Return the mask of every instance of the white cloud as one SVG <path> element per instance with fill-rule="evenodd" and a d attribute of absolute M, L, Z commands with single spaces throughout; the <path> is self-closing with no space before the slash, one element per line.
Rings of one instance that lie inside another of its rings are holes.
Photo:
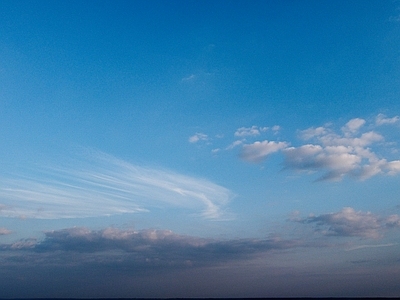
<path fill-rule="evenodd" d="M 93 153 L 87 159 L 81 160 L 68 167 L 39 168 L 34 174 L 21 174 L 21 178 L 2 178 L 0 182 L 0 199 L 2 199 L 3 208 L 0 213 L 2 216 L 53 219 L 111 215 L 116 214 L 142 212 L 148 211 L 152 206 L 168 206 L 185 208 L 189 211 L 200 212 L 204 218 L 217 219 L 224 217 L 223 208 L 230 200 L 232 193 L 227 189 L 204 179 L 195 178 L 164 170 L 137 166 L 102 153 Z"/>
<path fill-rule="evenodd" d="M 301 138 L 305 140 L 309 140 L 315 137 L 317 137 L 327 133 L 327 130 L 323 127 L 312 128 L 314 127 L 301 131 Z"/>
<path fill-rule="evenodd" d="M 237 140 L 235 141 L 231 144 L 228 146 L 227 146 L 225 150 L 230 150 L 244 143 L 240 140 Z"/>
<path fill-rule="evenodd" d="M 269 141 L 265 140 L 261 142 L 258 141 L 252 144 L 250 144 L 244 145 L 240 156 L 243 159 L 250 162 L 259 162 L 266 158 L 268 155 L 278 151 L 287 147 L 287 143 L 285 142 L 281 142 Z"/>
<path fill-rule="evenodd" d="M 192 143 L 197 143 L 199 141 L 206 141 L 208 140 L 208 136 L 206 134 L 202 133 L 197 133 L 193 135 L 194 136 L 189 137 L 189 142 Z"/>
<path fill-rule="evenodd" d="M 385 164 L 386 169 L 388 169 L 388 174 L 391 175 L 397 175 L 395 174 L 400 173 L 400 160 L 394 160 L 396 161 L 387 162 L 389 163 Z"/>
<path fill-rule="evenodd" d="M 192 81 L 196 79 L 196 75 L 192 74 L 188 76 L 183 78 L 182 79 L 183 82 L 187 82 Z"/>
<path fill-rule="evenodd" d="M 355 118 L 349 121 L 348 121 L 344 127 L 342 127 L 342 131 L 347 135 L 356 133 L 366 122 L 364 119 L 359 118 Z"/>
<path fill-rule="evenodd" d="M 0 228 L 0 235 L 7 235 L 12 233 L 13 232 L 5 228 Z"/>
<path fill-rule="evenodd" d="M 376 118 L 376 125 L 379 126 L 389 124 L 394 124 L 398 122 L 399 122 L 400 118 L 399 116 L 397 116 L 390 118 L 385 118 L 387 117 L 383 114 L 378 114 L 378 116 Z"/>
<path fill-rule="evenodd" d="M 389 217 L 385 219 L 386 226 L 391 227 L 400 227 L 400 217 L 396 214 L 392 215 L 389 216 Z"/>
<path fill-rule="evenodd" d="M 355 154 L 349 153 L 347 148 L 342 146 L 332 146 L 324 148 L 318 145 L 305 145 L 297 148 L 291 147 L 283 150 L 286 158 L 285 161 L 285 165 L 298 170 L 307 170 L 316 171 L 320 169 L 326 169 L 329 171 L 320 179 L 338 180 L 344 175 L 356 169 L 361 162 L 361 158 Z"/>
<path fill-rule="evenodd" d="M 234 134 L 234 136 L 239 137 L 251 136 L 255 136 L 260 135 L 260 132 L 264 132 L 268 130 L 268 128 L 266 127 L 261 127 L 253 126 L 251 127 L 244 127 L 238 128 Z"/>
<path fill-rule="evenodd" d="M 304 171 L 324 171 L 325 173 L 319 178 L 323 180 L 339 180 L 346 175 L 350 175 L 362 180 L 369 178 L 378 174 L 383 174 L 394 175 L 400 172 L 400 161 L 388 161 L 384 158 L 380 158 L 377 154 L 372 151 L 370 147 L 380 142 L 384 141 L 384 137 L 375 131 L 359 132 L 366 122 L 364 119 L 356 118 L 346 123 L 341 129 L 342 135 L 333 132 L 330 128 L 326 127 L 309 128 L 300 132 L 300 137 L 305 140 L 311 140 L 315 143 L 296 147 L 291 147 L 283 150 L 285 157 L 284 165 L 288 168 Z"/>
<path fill-rule="evenodd" d="M 278 125 L 274 125 L 271 129 L 276 132 L 277 131 L 278 131 L 282 128 Z"/>

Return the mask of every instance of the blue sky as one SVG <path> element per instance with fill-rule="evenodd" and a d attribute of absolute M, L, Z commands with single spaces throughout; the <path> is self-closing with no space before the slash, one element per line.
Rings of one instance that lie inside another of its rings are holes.
<path fill-rule="evenodd" d="M 393 1 L 2 1 L 0 8 L 0 297 L 152 297 L 399 296 L 400 170 L 400 2 Z"/>

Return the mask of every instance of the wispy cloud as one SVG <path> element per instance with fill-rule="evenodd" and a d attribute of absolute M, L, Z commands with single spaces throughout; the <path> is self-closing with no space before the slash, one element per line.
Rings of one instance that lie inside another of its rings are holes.
<path fill-rule="evenodd" d="M 400 227 L 400 219 L 398 215 L 392 215 L 386 218 L 382 218 L 370 212 L 355 211 L 352 207 L 344 207 L 341 211 L 333 213 L 323 214 L 316 216 L 310 216 L 307 218 L 298 220 L 298 222 L 305 223 L 315 223 L 317 226 L 316 230 L 327 236 L 356 236 L 364 238 L 371 238 L 375 239 L 380 237 L 383 230 L 389 227 Z"/>
<path fill-rule="evenodd" d="M 387 247 L 391 247 L 399 244 L 395 243 L 388 243 L 386 244 L 376 244 L 360 245 L 352 247 L 348 249 L 346 249 L 346 251 L 350 251 L 362 249 L 369 248 L 376 248 Z"/>
<path fill-rule="evenodd" d="M 244 127 L 238 128 L 234 134 L 235 137 L 239 137 L 254 136 L 260 135 L 260 132 L 264 132 L 268 130 L 268 127 L 263 127 L 253 126 L 251 127 Z"/>
<path fill-rule="evenodd" d="M 192 74 L 186 77 L 182 78 L 182 82 L 187 82 L 192 81 L 196 79 L 196 75 Z"/>
<path fill-rule="evenodd" d="M 185 208 L 192 213 L 199 213 L 203 218 L 216 219 L 223 218 L 224 214 L 223 207 L 228 204 L 232 194 L 229 190 L 207 180 L 187 176 L 167 170 L 138 166 L 97 151 L 90 151 L 88 155 L 66 166 L 39 167 L 33 172 L 28 172 L 12 177 L 2 177 L 0 185 L 0 194 L 2 205 L 1 215 L 13 217 L 44 218 L 48 219 L 99 216 L 126 213 L 145 212 L 156 206 L 168 206 Z"/>
<path fill-rule="evenodd" d="M 189 137 L 189 142 L 192 143 L 196 143 L 200 141 L 207 141 L 209 139 L 207 135 L 203 133 L 198 133 L 194 134 L 195 135 Z"/>
<path fill-rule="evenodd" d="M 399 122 L 400 121 L 400 117 L 399 116 L 391 117 L 393 118 L 388 118 L 383 114 L 378 114 L 378 116 L 376 118 L 376 125 L 381 126 L 381 125 L 394 124 Z"/>

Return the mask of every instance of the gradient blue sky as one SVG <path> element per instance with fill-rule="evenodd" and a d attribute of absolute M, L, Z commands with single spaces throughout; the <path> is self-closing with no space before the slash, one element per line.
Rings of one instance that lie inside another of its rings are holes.
<path fill-rule="evenodd" d="M 400 184 L 400 1 L 370 1 L 1 1 L 0 7 L 0 297 L 149 297 L 400 296 Z"/>

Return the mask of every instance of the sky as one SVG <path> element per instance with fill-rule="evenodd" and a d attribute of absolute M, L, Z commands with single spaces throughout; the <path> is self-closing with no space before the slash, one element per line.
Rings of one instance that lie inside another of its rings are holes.
<path fill-rule="evenodd" d="M 0 298 L 65 297 L 290 297 L 400 296 L 400 29 L 400 2 L 391 0 L 339 1 L 206 1 L 32 1 L 0 1 Z"/>

